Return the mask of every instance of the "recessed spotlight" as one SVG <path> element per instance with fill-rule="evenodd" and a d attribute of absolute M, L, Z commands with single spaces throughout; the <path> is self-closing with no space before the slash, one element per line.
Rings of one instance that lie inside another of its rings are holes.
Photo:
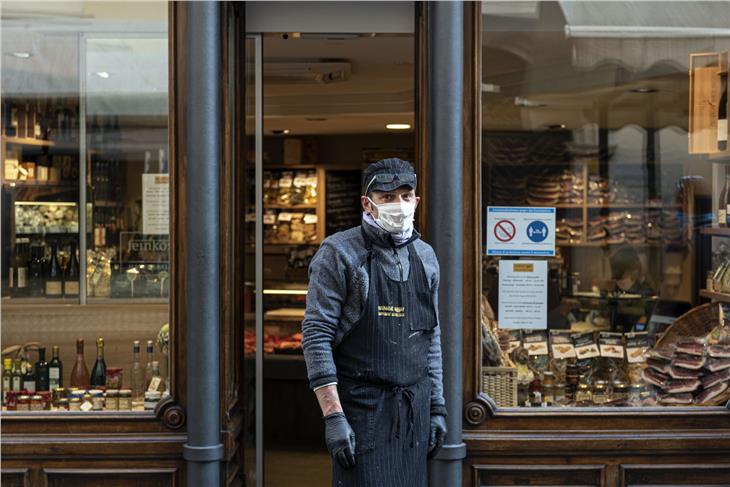
<path fill-rule="evenodd" d="M 27 59 L 31 57 L 32 56 L 30 52 L 16 51 L 18 52 L 11 52 L 10 55 L 17 58 L 22 59 Z"/>
<path fill-rule="evenodd" d="M 104 71 L 99 71 L 101 72 L 95 72 L 95 74 L 99 77 L 103 79 L 107 79 L 111 76 L 110 75 L 108 72 Z"/>
<path fill-rule="evenodd" d="M 290 129 L 274 129 L 270 131 L 272 132 L 271 133 L 275 135 L 285 135 L 290 133 Z"/>
<path fill-rule="evenodd" d="M 545 128 L 549 130 L 554 130 L 565 129 L 566 127 L 566 125 L 561 123 L 562 124 L 551 124 L 545 125 Z"/>
<path fill-rule="evenodd" d="M 386 128 L 390 130 L 407 130 L 411 128 L 411 124 L 399 123 L 388 123 L 390 124 L 386 124 Z"/>
<path fill-rule="evenodd" d="M 655 93 L 659 91 L 658 89 L 649 87 L 641 87 L 629 90 L 629 91 L 633 93 L 644 94 Z"/>

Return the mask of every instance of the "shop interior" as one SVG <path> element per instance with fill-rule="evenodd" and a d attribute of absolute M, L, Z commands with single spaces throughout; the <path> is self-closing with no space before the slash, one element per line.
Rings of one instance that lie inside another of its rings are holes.
<path fill-rule="evenodd" d="M 701 396 L 702 385 L 690 384 L 680 391 L 665 380 L 697 380 L 702 373 L 679 369 L 669 376 L 671 352 L 658 358 L 662 376 L 646 379 L 646 361 L 628 359 L 633 351 L 640 358 L 668 341 L 660 338 L 679 317 L 705 302 L 728 303 L 728 288 L 721 285 L 727 253 L 725 169 L 727 162 L 727 40 L 709 36 L 678 40 L 675 34 L 663 36 L 608 33 L 612 25 L 636 24 L 638 30 L 665 29 L 670 32 L 678 19 L 708 27 L 708 19 L 691 19 L 689 3 L 675 2 L 663 4 L 661 16 L 646 1 L 614 8 L 614 4 L 557 2 L 507 3 L 483 5 L 482 48 L 482 183 L 484 256 L 482 264 L 483 386 L 502 407 L 711 405 L 723 398 Z M 510 313 L 500 303 L 500 261 L 527 258 L 489 256 L 487 207 L 555 207 L 555 255 L 548 262 L 543 318 L 522 330 L 512 324 Z M 701 127 L 695 105 L 704 68 L 712 71 L 712 114 L 721 126 Z M 719 17 L 717 27 L 727 28 L 727 15 Z M 498 392 L 500 385 L 508 385 L 506 394 Z M 618 12 L 632 12 L 621 18 Z"/>

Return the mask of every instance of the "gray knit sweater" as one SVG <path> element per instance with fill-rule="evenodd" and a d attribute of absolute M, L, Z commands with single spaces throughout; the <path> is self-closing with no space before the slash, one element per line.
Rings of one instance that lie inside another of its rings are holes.
<path fill-rule="evenodd" d="M 385 271 L 391 279 L 399 280 L 396 259 L 400 260 L 405 280 L 410 274 L 407 245 L 396 246 L 387 232 L 364 223 L 362 227 L 356 227 L 333 235 L 325 239 L 309 266 L 309 284 L 305 317 L 302 324 L 302 344 L 311 388 L 337 382 L 337 373 L 333 358 L 333 351 L 351 330 L 361 315 L 368 295 L 369 279 L 367 265 L 367 252 L 361 228 L 365 231 L 373 243 L 373 251 L 378 252 Z M 431 384 L 431 414 L 446 414 L 445 403 L 443 395 L 440 329 L 438 322 L 431 339 L 428 361 Z M 430 285 L 436 307 L 438 302 L 439 268 L 435 254 L 430 245 L 418 238 L 413 241 L 414 247 L 423 264 Z M 438 320 L 438 307 L 435 314 Z"/>

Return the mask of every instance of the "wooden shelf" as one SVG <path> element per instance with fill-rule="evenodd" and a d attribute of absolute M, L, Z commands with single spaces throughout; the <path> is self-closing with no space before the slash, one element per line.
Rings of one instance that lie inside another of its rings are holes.
<path fill-rule="evenodd" d="M 702 227 L 699 232 L 704 235 L 709 235 L 730 238 L 730 228 L 724 227 Z"/>
<path fill-rule="evenodd" d="M 31 138 L 23 138 L 8 136 L 3 136 L 3 141 L 8 144 L 22 145 L 29 146 L 52 147 L 55 145 L 55 142 L 48 140 L 43 140 Z"/>
<path fill-rule="evenodd" d="M 46 188 L 69 189 L 78 189 L 78 184 L 46 181 L 30 180 L 3 180 L 2 185 L 11 188 Z"/>
<path fill-rule="evenodd" d="M 295 205 L 273 204 L 264 204 L 264 209 L 279 209 L 290 210 L 313 209 L 317 209 L 318 205 L 316 204 L 305 204 Z"/>
<path fill-rule="evenodd" d="M 701 297 L 707 298 L 726 303 L 730 303 L 730 294 L 722 293 L 703 289 L 698 292 Z"/>

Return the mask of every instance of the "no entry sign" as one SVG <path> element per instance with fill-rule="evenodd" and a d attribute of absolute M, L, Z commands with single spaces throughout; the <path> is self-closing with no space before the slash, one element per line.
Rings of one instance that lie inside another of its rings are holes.
<path fill-rule="evenodd" d="M 555 208 L 527 207 L 487 207 L 487 255 L 514 256 L 555 256 L 555 229 L 556 223 Z"/>

